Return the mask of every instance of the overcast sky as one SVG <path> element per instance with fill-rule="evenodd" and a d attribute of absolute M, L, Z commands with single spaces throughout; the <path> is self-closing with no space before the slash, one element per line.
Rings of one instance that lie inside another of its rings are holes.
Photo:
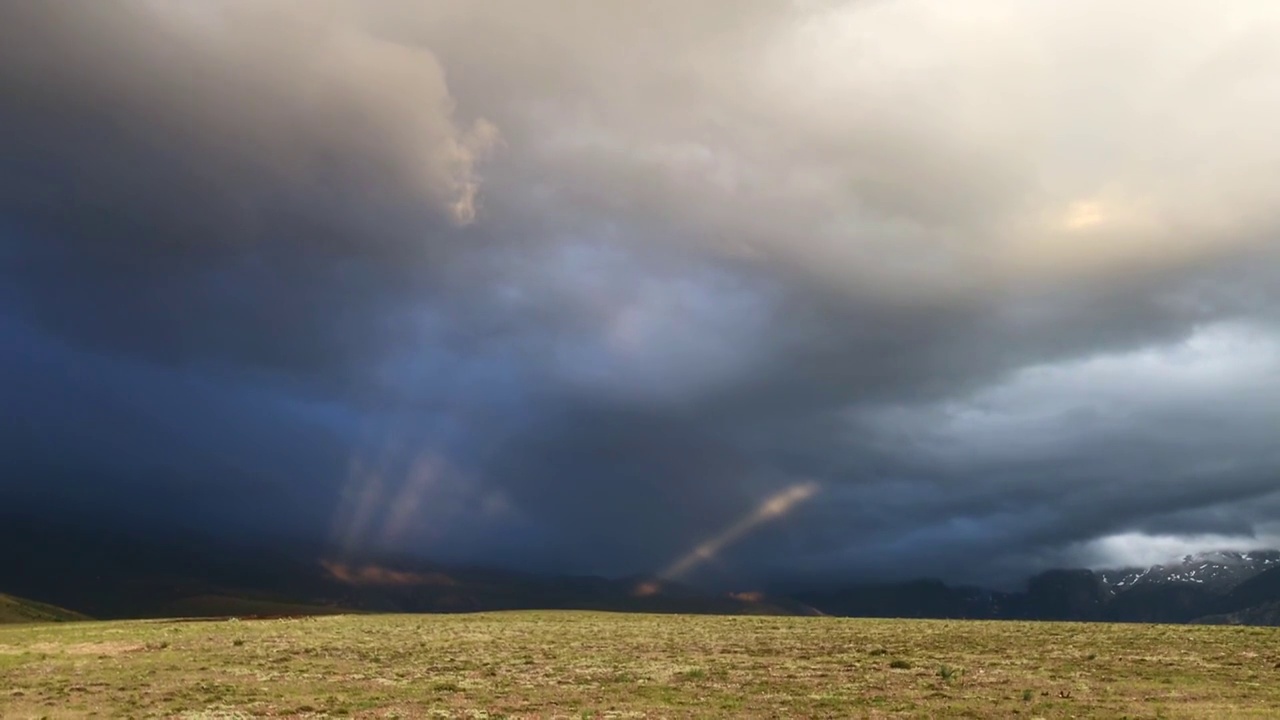
<path fill-rule="evenodd" d="M 998 583 L 1048 566 L 1144 563 L 1203 548 L 1274 546 L 1280 533 L 1280 4 L 1267 0 L 702 0 L 387 0 L 114 0 L 94 3 L 6 2 L 0 13 L 0 502 L 28 513 L 91 513 L 106 522 L 170 521 L 240 535 L 271 531 L 328 542 L 354 553 L 394 549 L 440 559 L 609 575 L 663 569 L 700 582 L 920 577 Z"/>

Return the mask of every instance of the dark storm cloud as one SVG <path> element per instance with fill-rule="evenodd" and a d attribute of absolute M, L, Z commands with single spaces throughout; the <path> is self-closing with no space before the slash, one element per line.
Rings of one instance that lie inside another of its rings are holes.
<path fill-rule="evenodd" d="M 3 364 L 6 414 L 3 429 L 7 481 L 0 489 L 6 512 L 34 509 L 79 517 L 105 511 L 119 520 L 160 516 L 177 523 L 214 516 L 297 532 L 298 524 L 324 522 L 331 508 L 325 494 L 334 492 L 334 482 L 325 480 L 334 464 L 343 462 L 341 437 L 350 430 L 342 417 L 321 406 L 306 406 L 268 387 L 242 386 L 177 370 L 164 370 L 129 359 L 88 354 L 5 318 L 0 327 L 8 349 Z M 282 504 L 292 509 L 287 519 L 276 516 Z"/>
<path fill-rule="evenodd" d="M 391 2 L 16 4 L 0 10 L 0 235 L 5 342 L 33 349 L 5 375 L 19 421 L 6 429 L 18 465 L 45 467 L 64 449 L 62 496 L 87 496 L 90 481 L 117 489 L 115 507 L 149 494 L 156 513 L 253 525 L 288 507 L 299 532 L 324 535 L 350 552 L 380 548 L 578 571 L 655 571 L 714 547 L 688 571 L 706 579 L 935 574 L 1000 581 L 1048 563 L 1125 561 L 1161 549 L 1275 539 L 1280 353 L 1274 122 L 1277 12 L 1263 2 L 1210 11 L 1193 2 L 1019 3 L 987 0 L 966 10 L 903 0 L 874 2 L 644 4 Z M 85 393 L 58 382 L 52 366 L 75 369 Z M 126 410 L 148 420 L 111 423 Z"/>
<path fill-rule="evenodd" d="M 169 362 L 213 360 L 321 373 L 375 360 L 367 346 L 394 332 L 395 316 L 369 322 L 388 296 L 422 283 L 451 228 L 474 215 L 475 155 L 492 143 L 492 128 L 481 122 L 468 130 L 455 123 L 442 71 L 428 51 L 386 43 L 343 24 L 342 8 L 322 3 L 300 16 L 281 3 L 225 3 L 164 8 L 143 2 L 93 6 L 23 2 L 4 10 L 1 128 L 6 162 L 0 172 L 11 281 L 25 286 L 32 312 L 59 333 L 78 334 L 102 346 L 142 351 Z"/>

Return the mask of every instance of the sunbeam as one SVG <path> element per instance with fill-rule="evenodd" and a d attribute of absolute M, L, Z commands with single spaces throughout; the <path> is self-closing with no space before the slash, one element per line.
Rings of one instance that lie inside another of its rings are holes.
<path fill-rule="evenodd" d="M 682 578 L 694 569 L 719 557 L 725 549 L 737 543 L 761 525 L 785 516 L 798 505 L 811 499 L 820 489 L 817 483 L 811 481 L 793 485 L 767 498 L 752 512 L 717 535 L 701 543 L 662 571 L 658 576 L 672 580 Z"/>

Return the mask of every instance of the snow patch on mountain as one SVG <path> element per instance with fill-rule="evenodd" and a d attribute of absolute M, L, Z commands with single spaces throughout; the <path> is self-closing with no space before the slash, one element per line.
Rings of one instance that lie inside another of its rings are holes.
<path fill-rule="evenodd" d="M 1138 587 L 1179 583 L 1199 585 L 1216 592 L 1225 592 L 1271 567 L 1280 566 L 1280 551 L 1272 550 L 1240 551 L 1226 550 L 1217 550 L 1183 556 L 1180 560 L 1144 568 L 1123 568 L 1099 570 L 1097 574 L 1112 595 Z"/>

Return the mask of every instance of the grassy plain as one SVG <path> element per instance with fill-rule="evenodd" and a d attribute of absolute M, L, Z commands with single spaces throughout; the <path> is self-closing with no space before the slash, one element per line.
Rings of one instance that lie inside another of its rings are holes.
<path fill-rule="evenodd" d="M 442 717 L 614 718 L 715 717 L 1268 718 L 1280 716 L 1280 628 L 758 617 L 665 616 L 566 612 L 513 612 L 471 615 L 339 616 L 279 620 L 91 622 L 0 627 L 0 718 L 159 717 L 169 718 L 328 717 L 389 718 Z"/>

